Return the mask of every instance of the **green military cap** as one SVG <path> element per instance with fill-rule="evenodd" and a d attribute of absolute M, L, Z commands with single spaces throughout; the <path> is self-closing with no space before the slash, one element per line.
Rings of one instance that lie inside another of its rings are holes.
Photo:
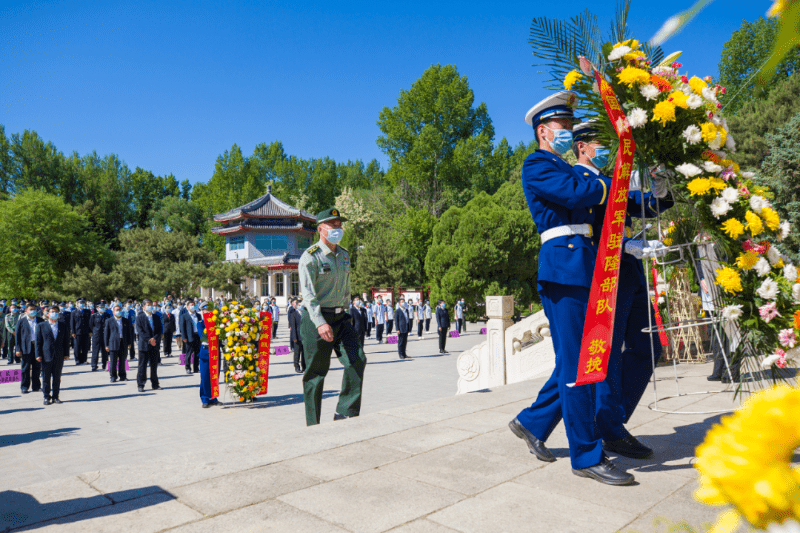
<path fill-rule="evenodd" d="M 318 224 L 327 222 L 335 220 L 339 220 L 344 222 L 348 220 L 343 216 L 341 214 L 339 210 L 335 208 L 331 208 L 321 212 L 317 214 L 317 222 Z"/>

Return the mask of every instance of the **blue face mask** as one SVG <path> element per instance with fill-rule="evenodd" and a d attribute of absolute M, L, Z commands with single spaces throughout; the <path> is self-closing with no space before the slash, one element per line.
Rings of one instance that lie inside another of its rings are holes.
<path fill-rule="evenodd" d="M 32 318 L 33 318 L 37 315 L 37 311 L 35 310 L 29 310 L 27 313 L 28 316 Z"/>
<path fill-rule="evenodd" d="M 327 236 L 327 240 L 333 244 L 338 244 L 342 240 L 343 236 L 343 230 L 340 228 L 334 228 L 328 230 Z"/>
<path fill-rule="evenodd" d="M 49 314 L 49 318 L 52 320 L 57 320 L 59 315 L 57 312 L 50 312 Z"/>
<path fill-rule="evenodd" d="M 595 155 L 590 159 L 592 163 L 599 169 L 603 168 L 608 162 L 610 151 L 608 148 L 602 147 L 596 147 L 595 150 Z"/>
<path fill-rule="evenodd" d="M 115 317 L 120 317 L 122 313 L 122 311 L 120 310 L 115 310 L 113 314 L 114 314 Z"/>
<path fill-rule="evenodd" d="M 554 133 L 554 137 L 550 144 L 553 149 L 560 155 L 565 153 L 572 148 L 573 140 L 573 135 L 571 131 L 563 129 L 554 130 L 548 127 L 546 128 Z"/>

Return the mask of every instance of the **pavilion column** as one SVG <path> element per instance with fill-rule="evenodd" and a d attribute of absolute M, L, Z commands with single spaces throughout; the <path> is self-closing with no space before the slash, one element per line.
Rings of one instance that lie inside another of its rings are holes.
<path fill-rule="evenodd" d="M 268 271 L 268 296 L 273 297 L 275 293 L 275 282 L 274 275 L 272 271 Z"/>
<path fill-rule="evenodd" d="M 287 300 L 288 301 L 291 296 L 290 293 L 290 278 L 291 272 L 289 271 L 284 271 L 283 274 L 284 291 L 284 295 Z"/>

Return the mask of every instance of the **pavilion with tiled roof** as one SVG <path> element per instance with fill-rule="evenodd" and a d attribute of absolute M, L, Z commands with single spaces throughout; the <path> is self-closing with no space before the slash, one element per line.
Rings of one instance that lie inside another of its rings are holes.
<path fill-rule="evenodd" d="M 300 257 L 305 249 L 311 245 L 316 228 L 316 217 L 302 210 L 287 204 L 271 194 L 271 185 L 267 185 L 267 194 L 253 201 L 224 213 L 214 215 L 213 221 L 222 225 L 211 229 L 213 233 L 225 237 L 226 261 L 246 261 L 250 264 L 263 266 L 265 273 L 259 278 L 248 280 L 247 292 L 254 297 L 274 296 L 279 306 L 285 306 L 287 298 L 300 295 L 299 280 L 297 269 Z M 203 296 L 212 297 L 212 292 L 203 289 Z"/>

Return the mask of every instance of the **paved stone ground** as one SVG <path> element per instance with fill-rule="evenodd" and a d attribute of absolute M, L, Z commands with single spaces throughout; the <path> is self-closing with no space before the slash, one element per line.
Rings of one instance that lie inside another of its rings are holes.
<path fill-rule="evenodd" d="M 56 479 L 0 492 L 0 529 L 51 531 L 136 531 L 215 532 L 219 531 L 320 532 L 503 532 L 556 531 L 561 532 L 666 531 L 653 523 L 660 516 L 698 526 L 713 521 L 716 511 L 692 501 L 697 475 L 691 464 L 695 447 L 719 415 L 690 413 L 734 407 L 732 393 L 694 394 L 660 401 L 660 408 L 683 411 L 672 415 L 648 409 L 654 395 L 650 389 L 628 427 L 657 453 L 647 461 L 619 460 L 636 475 L 637 485 L 612 488 L 571 474 L 563 425 L 558 428 L 548 443 L 560 460 L 551 464 L 538 462 L 506 427 L 509 420 L 535 396 L 544 378 L 455 397 L 440 390 L 439 399 L 414 402 L 406 379 L 425 381 L 428 371 L 445 374 L 451 392 L 454 385 L 453 358 L 438 367 L 418 360 L 399 364 L 415 368 L 414 375 L 401 377 L 388 356 L 382 362 L 393 369 L 383 382 L 378 370 L 368 369 L 375 385 L 366 396 L 397 395 L 396 406 L 337 423 L 326 422 L 311 428 L 288 429 L 290 424 L 264 414 L 291 407 L 300 419 L 302 403 L 230 410 L 190 410 L 176 397 L 159 403 L 144 395 L 133 408 L 124 407 L 130 400 L 92 403 L 92 410 L 102 409 L 116 429 L 105 432 L 95 422 L 87 424 L 77 408 L 64 403 L 61 418 L 48 418 L 47 436 L 4 446 L 7 455 L 25 456 L 19 448 L 50 440 L 51 445 L 28 454 L 29 468 L 38 463 L 61 465 Z M 706 382 L 709 365 L 678 365 L 681 392 L 723 391 L 723 386 Z M 657 369 L 660 397 L 676 393 L 672 367 Z M 122 465 L 82 469 L 81 465 L 98 464 L 98 455 L 116 457 Z M 35 428 L 40 410 L 15 419 Z M 55 434 L 53 428 L 80 427 L 92 427 Z M 128 431 L 128 444 L 117 435 Z"/>
<path fill-rule="evenodd" d="M 43 406 L 42 392 L 21 396 L 18 384 L 0 384 L 0 453 L 4 459 L 0 465 L 0 490 L 63 477 L 123 464 L 129 464 L 192 450 L 201 443 L 214 447 L 227 446 L 234 432 L 238 439 L 269 436 L 305 427 L 301 377 L 295 374 L 291 355 L 271 356 L 268 394 L 255 404 L 226 409 L 201 409 L 198 375 L 187 376 L 177 357 L 164 358 L 159 370 L 160 384 L 165 390 L 138 393 L 135 378 L 138 363 L 130 361 L 129 381 L 111 384 L 107 372 L 91 372 L 89 365 L 74 366 L 72 359 L 66 362 L 62 380 L 61 405 Z M 457 372 L 454 360 L 460 352 L 485 339 L 479 332 L 481 325 L 470 324 L 468 333 L 459 338 L 448 338 L 448 355 L 438 355 L 438 338 L 432 331 L 419 340 L 414 336 L 410 338 L 407 352 L 413 359 L 399 361 L 396 345 L 377 344 L 374 338 L 365 340 L 365 349 L 368 359 L 362 408 L 364 414 L 453 395 L 456 391 Z M 323 415 L 324 424 L 332 422 L 342 378 L 342 366 L 334 357 L 326 382 Z M 281 323 L 275 345 L 289 345 L 288 327 Z M 10 368 L 2 360 L 0 369 Z M 179 353 L 174 344 L 172 353 Z"/>

